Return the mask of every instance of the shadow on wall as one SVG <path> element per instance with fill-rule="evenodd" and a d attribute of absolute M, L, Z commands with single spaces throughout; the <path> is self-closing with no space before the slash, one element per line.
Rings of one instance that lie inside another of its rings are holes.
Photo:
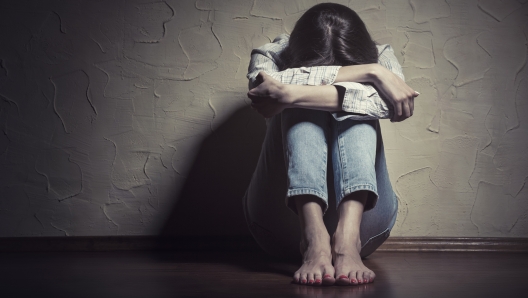
<path fill-rule="evenodd" d="M 201 145 L 187 177 L 186 181 L 168 218 L 160 233 L 161 236 L 197 236 L 250 235 L 244 217 L 242 206 L 242 199 L 257 163 L 266 128 L 263 118 L 247 106 L 237 110 L 211 134 L 205 138 Z"/>

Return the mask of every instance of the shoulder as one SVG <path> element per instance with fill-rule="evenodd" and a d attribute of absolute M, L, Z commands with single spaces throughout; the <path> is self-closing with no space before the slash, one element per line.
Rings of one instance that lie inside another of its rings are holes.
<path fill-rule="evenodd" d="M 390 65 L 388 64 L 394 65 L 399 64 L 398 60 L 395 55 L 394 52 L 393 48 L 388 44 L 384 44 L 382 45 L 376 45 L 376 46 L 378 50 L 378 62 L 384 65 Z"/>
<path fill-rule="evenodd" d="M 379 54 L 378 59 L 378 63 L 385 67 L 397 75 L 404 80 L 404 76 L 402 70 L 402 68 L 396 56 L 395 56 L 393 48 L 388 44 L 384 44 L 382 45 L 376 45 Z"/>
<path fill-rule="evenodd" d="M 275 53 L 281 52 L 283 49 L 287 47 L 289 40 L 289 35 L 287 34 L 281 34 L 274 39 L 272 43 L 268 43 L 261 46 L 253 50 L 253 52 L 259 53 L 265 55 L 270 52 Z"/>
<path fill-rule="evenodd" d="M 394 52 L 392 47 L 388 44 L 384 44 L 380 45 L 376 45 L 378 51 L 378 55 L 380 56 L 388 54 L 393 54 Z"/>
<path fill-rule="evenodd" d="M 287 44 L 289 40 L 290 36 L 287 34 L 279 34 L 273 41 L 273 43 L 283 44 Z"/>

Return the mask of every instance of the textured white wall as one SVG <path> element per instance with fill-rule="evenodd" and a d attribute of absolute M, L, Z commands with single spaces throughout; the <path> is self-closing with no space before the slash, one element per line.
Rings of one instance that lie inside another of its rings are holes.
<path fill-rule="evenodd" d="M 234 132 L 250 138 L 255 128 L 255 142 L 261 142 L 263 125 L 258 115 L 248 110 L 246 71 L 251 50 L 290 30 L 302 12 L 319 1 L 208 0 L 188 1 L 13 1 L 0 5 L 0 236 L 107 235 L 156 234 L 170 216 L 203 141 L 216 133 L 235 111 L 241 111 L 247 125 Z M 404 68 L 408 83 L 422 94 L 416 101 L 415 116 L 402 123 L 394 124 L 386 121 L 382 124 L 392 181 L 400 199 L 400 213 L 393 236 L 528 236 L 528 157 L 528 70 L 527 66 L 528 5 L 526 0 L 358 0 L 337 2 L 348 5 L 361 15 L 377 43 L 391 43 Z M 228 234 L 246 234 L 245 226 L 224 231 Z M 248 180 L 233 179 L 232 183 L 243 190 Z M 228 179 L 232 168 L 223 166 Z"/>

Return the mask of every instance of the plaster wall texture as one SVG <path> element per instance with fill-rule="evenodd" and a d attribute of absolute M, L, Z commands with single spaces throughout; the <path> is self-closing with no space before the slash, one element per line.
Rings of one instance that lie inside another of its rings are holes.
<path fill-rule="evenodd" d="M 174 207 L 204 139 L 213 134 L 238 110 L 260 125 L 238 128 L 246 137 L 254 133 L 257 143 L 262 142 L 263 120 L 248 108 L 246 72 L 251 50 L 292 29 L 301 13 L 319 1 L 284 0 L 112 1 L 1 1 L 0 14 L 0 236 L 150 235 L 158 233 Z M 360 14 L 376 42 L 391 44 L 404 69 L 408 84 L 420 92 L 413 117 L 401 123 L 381 121 L 391 178 L 400 201 L 399 217 L 392 236 L 475 236 L 528 237 L 528 70 L 527 66 L 528 5 L 526 0 L 355 0 L 336 2 L 348 5 Z M 248 234 L 246 227 L 242 226 L 217 233 Z M 243 191 L 249 180 L 235 181 Z M 257 162 L 252 154 L 250 168 Z"/>

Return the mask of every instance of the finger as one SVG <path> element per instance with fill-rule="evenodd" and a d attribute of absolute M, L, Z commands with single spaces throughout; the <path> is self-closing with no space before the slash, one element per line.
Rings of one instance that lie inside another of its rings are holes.
<path fill-rule="evenodd" d="M 394 119 L 390 121 L 395 122 L 399 122 L 403 121 L 401 114 L 400 116 L 399 116 L 395 114 Z"/>
<path fill-rule="evenodd" d="M 254 88 L 250 90 L 247 93 L 247 97 L 251 99 L 255 97 L 259 97 L 259 93 L 257 89 L 258 88 Z"/>
<path fill-rule="evenodd" d="M 409 105 L 409 101 L 405 101 L 407 102 L 402 103 L 403 109 L 403 114 L 401 118 L 402 118 L 402 120 L 409 118 L 411 115 L 410 107 Z"/>
<path fill-rule="evenodd" d="M 265 71 L 260 71 L 258 75 L 259 76 L 264 79 L 269 76 Z"/>
<path fill-rule="evenodd" d="M 263 82 L 265 73 L 262 70 L 261 73 L 260 71 L 256 77 L 256 84 L 259 85 Z"/>
<path fill-rule="evenodd" d="M 257 88 L 251 89 L 247 94 L 248 98 L 249 98 L 254 102 L 267 102 L 276 101 L 276 99 L 271 98 L 268 93 L 262 90 L 259 90 L 258 87 Z"/>
<path fill-rule="evenodd" d="M 398 118 L 402 116 L 403 111 L 402 108 L 402 104 L 401 102 L 397 102 L 395 106 L 395 114 L 396 114 Z"/>
<path fill-rule="evenodd" d="M 269 76 L 266 72 L 262 71 L 260 71 L 256 78 L 257 81 L 259 85 L 266 81 L 267 79 L 268 81 Z"/>
<path fill-rule="evenodd" d="M 256 87 L 253 88 L 248 91 L 248 97 L 251 96 L 258 96 L 260 97 L 265 96 L 269 93 L 267 92 L 268 90 L 261 84 Z"/>
<path fill-rule="evenodd" d="M 391 122 L 396 122 L 396 118 L 397 116 L 394 110 L 392 110 L 392 115 L 390 119 Z"/>
<path fill-rule="evenodd" d="M 263 104 L 270 101 L 270 98 L 266 97 L 250 95 L 249 97 L 253 103 L 258 104 Z"/>
<path fill-rule="evenodd" d="M 414 112 L 414 97 L 412 97 L 409 102 L 410 114 L 410 116 L 412 116 Z"/>
<path fill-rule="evenodd" d="M 394 122 L 398 122 L 401 121 L 402 111 L 402 107 L 400 102 L 396 102 L 394 106 L 394 118 L 395 118 Z"/>
<path fill-rule="evenodd" d="M 418 91 L 414 91 L 414 97 L 418 97 L 420 94 Z"/>

